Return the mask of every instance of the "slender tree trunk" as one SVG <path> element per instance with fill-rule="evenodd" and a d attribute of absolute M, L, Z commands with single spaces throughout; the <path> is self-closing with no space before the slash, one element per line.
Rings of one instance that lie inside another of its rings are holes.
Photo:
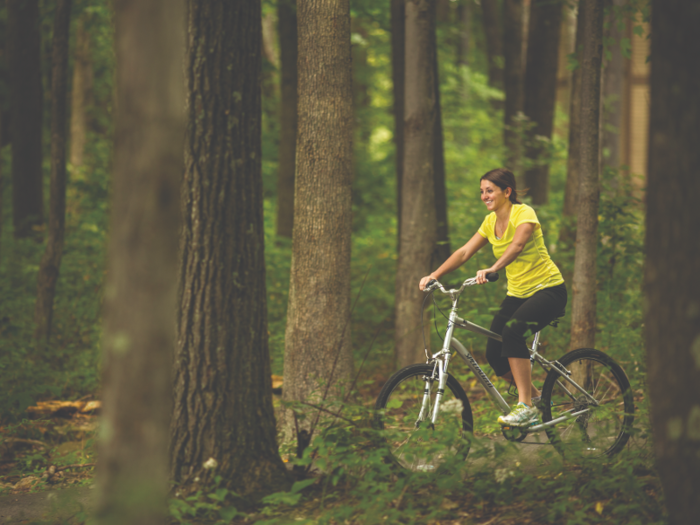
<path fill-rule="evenodd" d="M 499 89 L 503 89 L 504 83 L 503 56 L 503 32 L 501 24 L 502 20 L 499 11 L 499 5 L 498 0 L 481 0 L 482 14 L 486 44 L 488 63 L 489 85 Z"/>
<path fill-rule="evenodd" d="M 404 123 L 405 89 L 405 14 L 406 0 L 391 0 L 391 30 L 392 60 L 393 102 L 395 156 L 397 190 L 397 239 L 400 245 L 401 229 L 404 150 Z"/>
<path fill-rule="evenodd" d="M 460 0 L 457 7 L 458 28 L 459 28 L 457 43 L 456 62 L 458 66 L 464 66 L 468 65 L 469 61 L 471 25 L 472 15 L 472 0 Z"/>
<path fill-rule="evenodd" d="M 524 95 L 524 113 L 536 125 L 529 131 L 528 138 L 530 143 L 526 149 L 526 156 L 536 164 L 525 172 L 525 183 L 534 204 L 543 204 L 548 202 L 549 184 L 549 164 L 540 158 L 546 152 L 536 137 L 551 139 L 553 126 L 556 97 L 556 87 L 562 6 L 561 2 L 546 0 L 533 0 L 530 8 Z"/>
<path fill-rule="evenodd" d="M 521 176 L 521 166 L 522 146 L 519 134 L 513 129 L 516 125 L 514 118 L 523 111 L 524 87 L 524 70 L 522 57 L 523 39 L 523 0 L 503 0 L 503 25 L 504 77 L 505 104 L 504 113 L 504 143 L 506 150 L 506 164 L 516 175 Z"/>
<path fill-rule="evenodd" d="M 92 64 L 90 54 L 90 36 L 85 27 L 85 14 L 77 20 L 75 35 L 75 51 L 72 81 L 71 102 L 70 133 L 70 163 L 74 169 L 84 165 L 84 155 L 87 133 L 87 110 L 89 94 L 92 87 Z"/>
<path fill-rule="evenodd" d="M 697 138 L 700 134 L 700 69 L 687 66 L 700 55 L 700 42 L 696 36 L 700 24 L 700 3 L 681 0 L 653 0 L 652 5 L 650 148 L 647 197 L 645 290 L 647 306 L 645 316 L 648 375 L 656 463 L 662 482 L 671 524 L 688 525 L 700 523 L 698 496 L 700 492 L 700 391 L 697 387 L 697 378 L 700 367 L 700 281 L 697 274 L 700 246 L 696 239 L 700 216 L 698 201 L 700 179 L 697 175 L 700 157 Z"/>
<path fill-rule="evenodd" d="M 226 487 L 242 494 L 271 492 L 284 486 L 288 478 L 278 453 L 272 400 L 267 330 L 261 162 L 261 7 L 260 1 L 198 0 L 190 2 L 188 28 L 187 87 L 188 130 L 185 142 L 185 175 L 182 193 L 184 221 L 181 251 L 174 407 L 172 425 L 172 478 L 189 493 L 221 476 Z"/>
<path fill-rule="evenodd" d="M 431 33 L 433 59 L 432 60 L 435 100 L 435 128 L 433 136 L 434 142 L 434 186 L 437 228 L 437 238 L 435 252 L 431 266 L 442 264 L 452 254 L 449 236 L 448 206 L 446 186 L 446 173 L 444 151 L 444 143 L 440 96 L 439 65 L 436 30 L 434 24 Z"/>
<path fill-rule="evenodd" d="M 33 226 L 41 226 L 43 222 L 42 137 L 42 114 L 43 100 L 41 70 L 41 42 L 38 0 L 7 0 L 8 67 L 10 80 L 12 158 L 13 215 L 14 234 L 17 239 L 32 236 Z"/>
<path fill-rule="evenodd" d="M 567 166 L 567 173 L 562 214 L 563 219 L 559 236 L 560 252 L 569 253 L 575 242 L 576 236 L 576 218 L 579 190 L 581 160 L 581 80 L 583 44 L 584 40 L 583 25 L 583 14 L 579 10 L 577 17 L 575 44 L 575 49 L 578 65 L 573 71 L 571 79 L 571 86 L 569 116 L 569 136 Z M 565 270 L 564 279 L 569 281 L 572 276 L 571 272 Z"/>
<path fill-rule="evenodd" d="M 621 101 L 624 72 L 621 44 L 623 34 L 619 27 L 613 10 L 611 8 L 608 18 L 608 25 L 605 36 L 610 43 L 609 49 L 610 53 L 610 58 L 604 66 L 603 79 L 603 129 L 602 138 L 603 164 L 614 169 L 618 169 L 621 163 L 620 130 L 622 122 L 622 105 Z M 607 0 L 608 7 L 622 7 L 626 0 Z"/>
<path fill-rule="evenodd" d="M 35 325 L 34 340 L 40 345 L 48 342 L 51 331 L 54 296 L 63 253 L 66 197 L 66 165 L 68 46 L 72 0 L 57 0 L 54 23 L 52 53 L 51 166 L 51 175 L 48 235 L 47 246 L 40 263 L 34 319 Z"/>
<path fill-rule="evenodd" d="M 402 367 L 419 361 L 423 355 L 423 345 L 420 331 L 423 314 L 421 310 L 421 293 L 418 287 L 419 279 L 430 271 L 431 259 L 436 242 L 435 187 L 434 179 L 436 99 L 431 32 L 434 22 L 434 9 L 430 0 L 408 0 L 406 4 L 406 74 L 404 176 L 402 191 L 402 224 L 396 281 L 395 320 L 395 344 L 397 365 Z"/>
<path fill-rule="evenodd" d="M 596 325 L 596 266 L 599 188 L 599 139 L 602 54 L 603 50 L 602 37 L 604 0 L 579 0 L 579 16 L 583 17 L 582 27 L 583 45 L 581 65 L 580 154 L 579 193 L 577 211 L 576 249 L 574 264 L 572 310 L 571 349 L 594 346 Z"/>
<path fill-rule="evenodd" d="M 334 394 L 338 385 L 348 381 L 352 372 L 350 320 L 351 191 L 353 174 L 353 140 L 352 85 L 349 1 L 298 0 L 299 62 L 299 122 L 297 146 L 297 177 L 295 189 L 295 222 L 284 361 L 284 400 L 289 401 L 318 400 L 329 387 Z M 308 418 L 299 422 L 299 428 L 308 432 L 312 422 Z M 291 413 L 286 411 L 285 428 L 291 429 Z"/>
<path fill-rule="evenodd" d="M 296 0 L 278 0 L 278 29 L 279 33 L 281 90 L 280 107 L 280 138 L 278 168 L 277 197 L 277 235 L 292 238 L 294 215 L 294 194 L 297 132 L 297 27 Z"/>
<path fill-rule="evenodd" d="M 154 525 L 167 523 L 166 496 L 168 489 L 168 430 L 171 412 L 173 347 L 178 241 L 180 210 L 179 190 L 183 167 L 182 152 L 184 126 L 183 55 L 185 2 L 181 0 L 116 0 L 114 4 L 116 25 L 117 101 L 110 238 L 104 312 L 103 401 L 102 429 L 99 447 L 97 519 L 100 524 Z"/>

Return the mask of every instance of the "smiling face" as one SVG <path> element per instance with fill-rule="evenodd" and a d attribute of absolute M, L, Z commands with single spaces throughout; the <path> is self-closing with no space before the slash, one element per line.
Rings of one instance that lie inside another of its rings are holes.
<path fill-rule="evenodd" d="M 506 190 L 502 190 L 492 182 L 487 180 L 482 180 L 480 185 L 481 191 L 481 198 L 489 211 L 496 211 L 502 207 L 510 205 L 509 197 L 511 192 L 511 188 L 506 188 Z"/>

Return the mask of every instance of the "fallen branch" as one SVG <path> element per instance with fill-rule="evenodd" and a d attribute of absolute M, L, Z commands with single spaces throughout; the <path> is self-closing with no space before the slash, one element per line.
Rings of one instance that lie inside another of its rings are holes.
<path fill-rule="evenodd" d="M 40 441 L 36 440 L 20 438 L 4 437 L 0 443 L 4 442 L 7 443 L 11 443 L 26 444 L 36 446 L 40 446 L 44 448 L 49 448 L 46 444 Z"/>
<path fill-rule="evenodd" d="M 59 472 L 67 469 L 76 468 L 93 467 L 97 465 L 97 463 L 88 463 L 84 464 L 75 464 L 58 467 L 55 470 Z"/>

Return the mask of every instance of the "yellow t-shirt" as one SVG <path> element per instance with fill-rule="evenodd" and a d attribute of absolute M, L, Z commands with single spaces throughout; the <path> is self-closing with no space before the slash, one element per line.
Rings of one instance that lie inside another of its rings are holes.
<path fill-rule="evenodd" d="M 535 230 L 518 257 L 506 267 L 506 276 L 508 280 L 508 286 L 507 295 L 522 298 L 530 297 L 539 290 L 561 284 L 564 280 L 559 270 L 550 257 L 546 248 L 541 227 L 534 210 L 525 204 L 514 204 L 511 210 L 508 226 L 501 239 L 496 238 L 495 233 L 496 213 L 488 214 L 477 232 L 492 244 L 494 254 L 497 259 L 501 257 L 513 240 L 516 228 L 521 224 L 528 223 L 535 223 Z"/>

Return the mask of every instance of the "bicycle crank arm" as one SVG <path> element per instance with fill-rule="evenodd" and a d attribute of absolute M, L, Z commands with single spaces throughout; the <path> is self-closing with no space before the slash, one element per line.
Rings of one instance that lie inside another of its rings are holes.
<path fill-rule="evenodd" d="M 587 408 L 577 412 L 566 414 L 551 421 L 544 423 L 539 424 L 531 427 L 524 427 L 529 432 L 536 432 L 551 427 L 569 419 L 577 417 L 590 411 L 591 409 Z"/>

